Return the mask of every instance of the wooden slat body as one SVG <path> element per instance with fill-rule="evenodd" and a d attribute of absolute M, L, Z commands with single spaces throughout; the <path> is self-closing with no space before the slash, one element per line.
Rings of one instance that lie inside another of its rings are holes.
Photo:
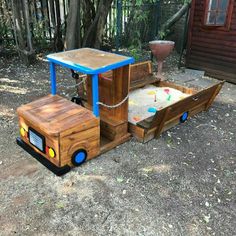
<path fill-rule="evenodd" d="M 45 137 L 46 145 L 52 147 L 56 153 L 56 157 L 55 158 L 51 158 L 45 153 L 43 153 L 36 148 L 30 143 L 28 138 L 26 137 L 21 136 L 21 139 L 31 147 L 37 152 L 42 155 L 49 160 L 55 165 L 60 167 L 61 165 L 59 151 L 59 137 L 53 136 L 48 135 L 46 131 L 40 130 L 40 128 L 29 120 L 27 117 L 22 117 L 20 114 L 19 117 L 19 127 L 23 127 L 27 132 L 29 127 L 33 128 Z"/>
<path fill-rule="evenodd" d="M 45 137 L 46 142 L 46 146 L 52 147 L 56 153 L 56 158 L 50 158 L 47 154 L 40 151 L 32 145 L 26 137 L 21 137 L 25 142 L 42 155 L 56 165 L 60 167 L 67 164 L 72 166 L 71 159 L 74 152 L 80 149 L 86 150 L 89 160 L 100 154 L 100 120 L 93 115 L 91 111 L 73 103 L 59 96 L 53 96 L 49 95 L 31 103 L 22 106 L 18 109 L 19 121 L 19 125 L 28 131 L 29 127 L 32 128 Z"/>
<path fill-rule="evenodd" d="M 99 101 L 105 104 L 110 105 L 114 105 L 119 103 L 127 96 L 129 91 L 130 71 L 130 67 L 131 66 L 127 65 L 106 73 L 99 75 Z M 108 139 L 108 140 L 113 141 L 120 139 L 128 134 L 128 100 L 119 106 L 114 108 L 108 108 L 104 106 L 100 105 L 100 115 L 101 123 L 100 121 L 101 131 L 101 135 Z M 92 107 L 92 86 L 90 77 L 88 77 L 87 82 L 87 101 L 86 105 L 90 110 Z"/>
<path fill-rule="evenodd" d="M 145 77 L 152 74 L 151 63 L 151 61 L 146 61 L 144 62 L 136 63 L 132 65 L 131 66 L 131 75 L 130 80 L 132 85 L 132 82 L 143 80 Z"/>
<path fill-rule="evenodd" d="M 224 80 L 231 82 L 236 83 L 236 68 L 235 66 L 236 60 L 236 3 L 234 0 L 233 10 L 230 27 L 227 31 L 227 29 L 223 30 L 218 27 L 208 27 L 204 26 L 203 22 L 205 10 L 205 0 L 193 0 L 192 3 L 188 41 L 187 58 L 187 66 L 191 68 L 205 70 L 208 75 Z"/>

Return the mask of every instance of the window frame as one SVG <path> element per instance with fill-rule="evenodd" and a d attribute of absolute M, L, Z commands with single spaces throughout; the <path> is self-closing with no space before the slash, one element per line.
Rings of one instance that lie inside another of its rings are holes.
<path fill-rule="evenodd" d="M 224 25 L 214 24 L 207 24 L 207 20 L 209 11 L 208 9 L 209 9 L 210 0 L 205 0 L 204 9 L 203 26 L 203 28 L 210 29 L 215 29 L 219 30 L 228 31 L 230 30 L 230 27 L 233 13 L 234 1 L 235 0 L 229 0 L 228 9 L 227 7 L 226 14 L 226 19 Z"/>

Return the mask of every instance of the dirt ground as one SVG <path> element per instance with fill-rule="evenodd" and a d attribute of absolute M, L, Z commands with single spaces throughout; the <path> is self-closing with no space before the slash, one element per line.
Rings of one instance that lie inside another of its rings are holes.
<path fill-rule="evenodd" d="M 134 139 L 79 167 L 62 177 L 55 176 L 18 146 L 15 142 L 15 138 L 19 135 L 16 112 L 16 108 L 22 104 L 27 103 L 49 93 L 49 72 L 47 62 L 42 61 L 27 68 L 17 58 L 9 59 L 0 58 L 0 207 L 0 235 L 87 235 L 125 235 L 130 236 L 187 235 L 236 235 L 236 85 L 226 83 L 222 91 L 209 111 L 201 113 L 192 118 L 184 124 L 178 125 L 166 132 L 157 140 L 153 140 L 146 144 L 139 143 Z M 59 80 L 72 84 L 69 72 L 58 70 Z M 167 76 L 172 78 L 176 72 L 175 68 L 169 64 Z M 212 81 L 208 78 L 197 80 L 197 85 L 202 86 Z"/>

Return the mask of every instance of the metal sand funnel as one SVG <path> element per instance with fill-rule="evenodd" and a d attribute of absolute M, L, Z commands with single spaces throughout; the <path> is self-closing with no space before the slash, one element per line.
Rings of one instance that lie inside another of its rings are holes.
<path fill-rule="evenodd" d="M 158 63 L 158 71 L 156 76 L 162 80 L 164 78 L 161 73 L 162 73 L 163 62 L 166 58 L 172 51 L 174 47 L 175 43 L 176 42 L 164 40 L 155 40 L 150 42 L 149 41 L 149 46 L 151 50 L 153 55 L 156 59 Z"/>

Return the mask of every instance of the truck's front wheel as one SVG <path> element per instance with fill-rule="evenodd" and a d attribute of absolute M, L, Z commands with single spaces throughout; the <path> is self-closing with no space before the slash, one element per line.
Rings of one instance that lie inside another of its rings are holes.
<path fill-rule="evenodd" d="M 78 166 L 82 164 L 86 161 L 87 156 L 87 152 L 84 149 L 80 149 L 76 151 L 72 156 L 72 157 L 71 161 L 74 166 Z"/>

